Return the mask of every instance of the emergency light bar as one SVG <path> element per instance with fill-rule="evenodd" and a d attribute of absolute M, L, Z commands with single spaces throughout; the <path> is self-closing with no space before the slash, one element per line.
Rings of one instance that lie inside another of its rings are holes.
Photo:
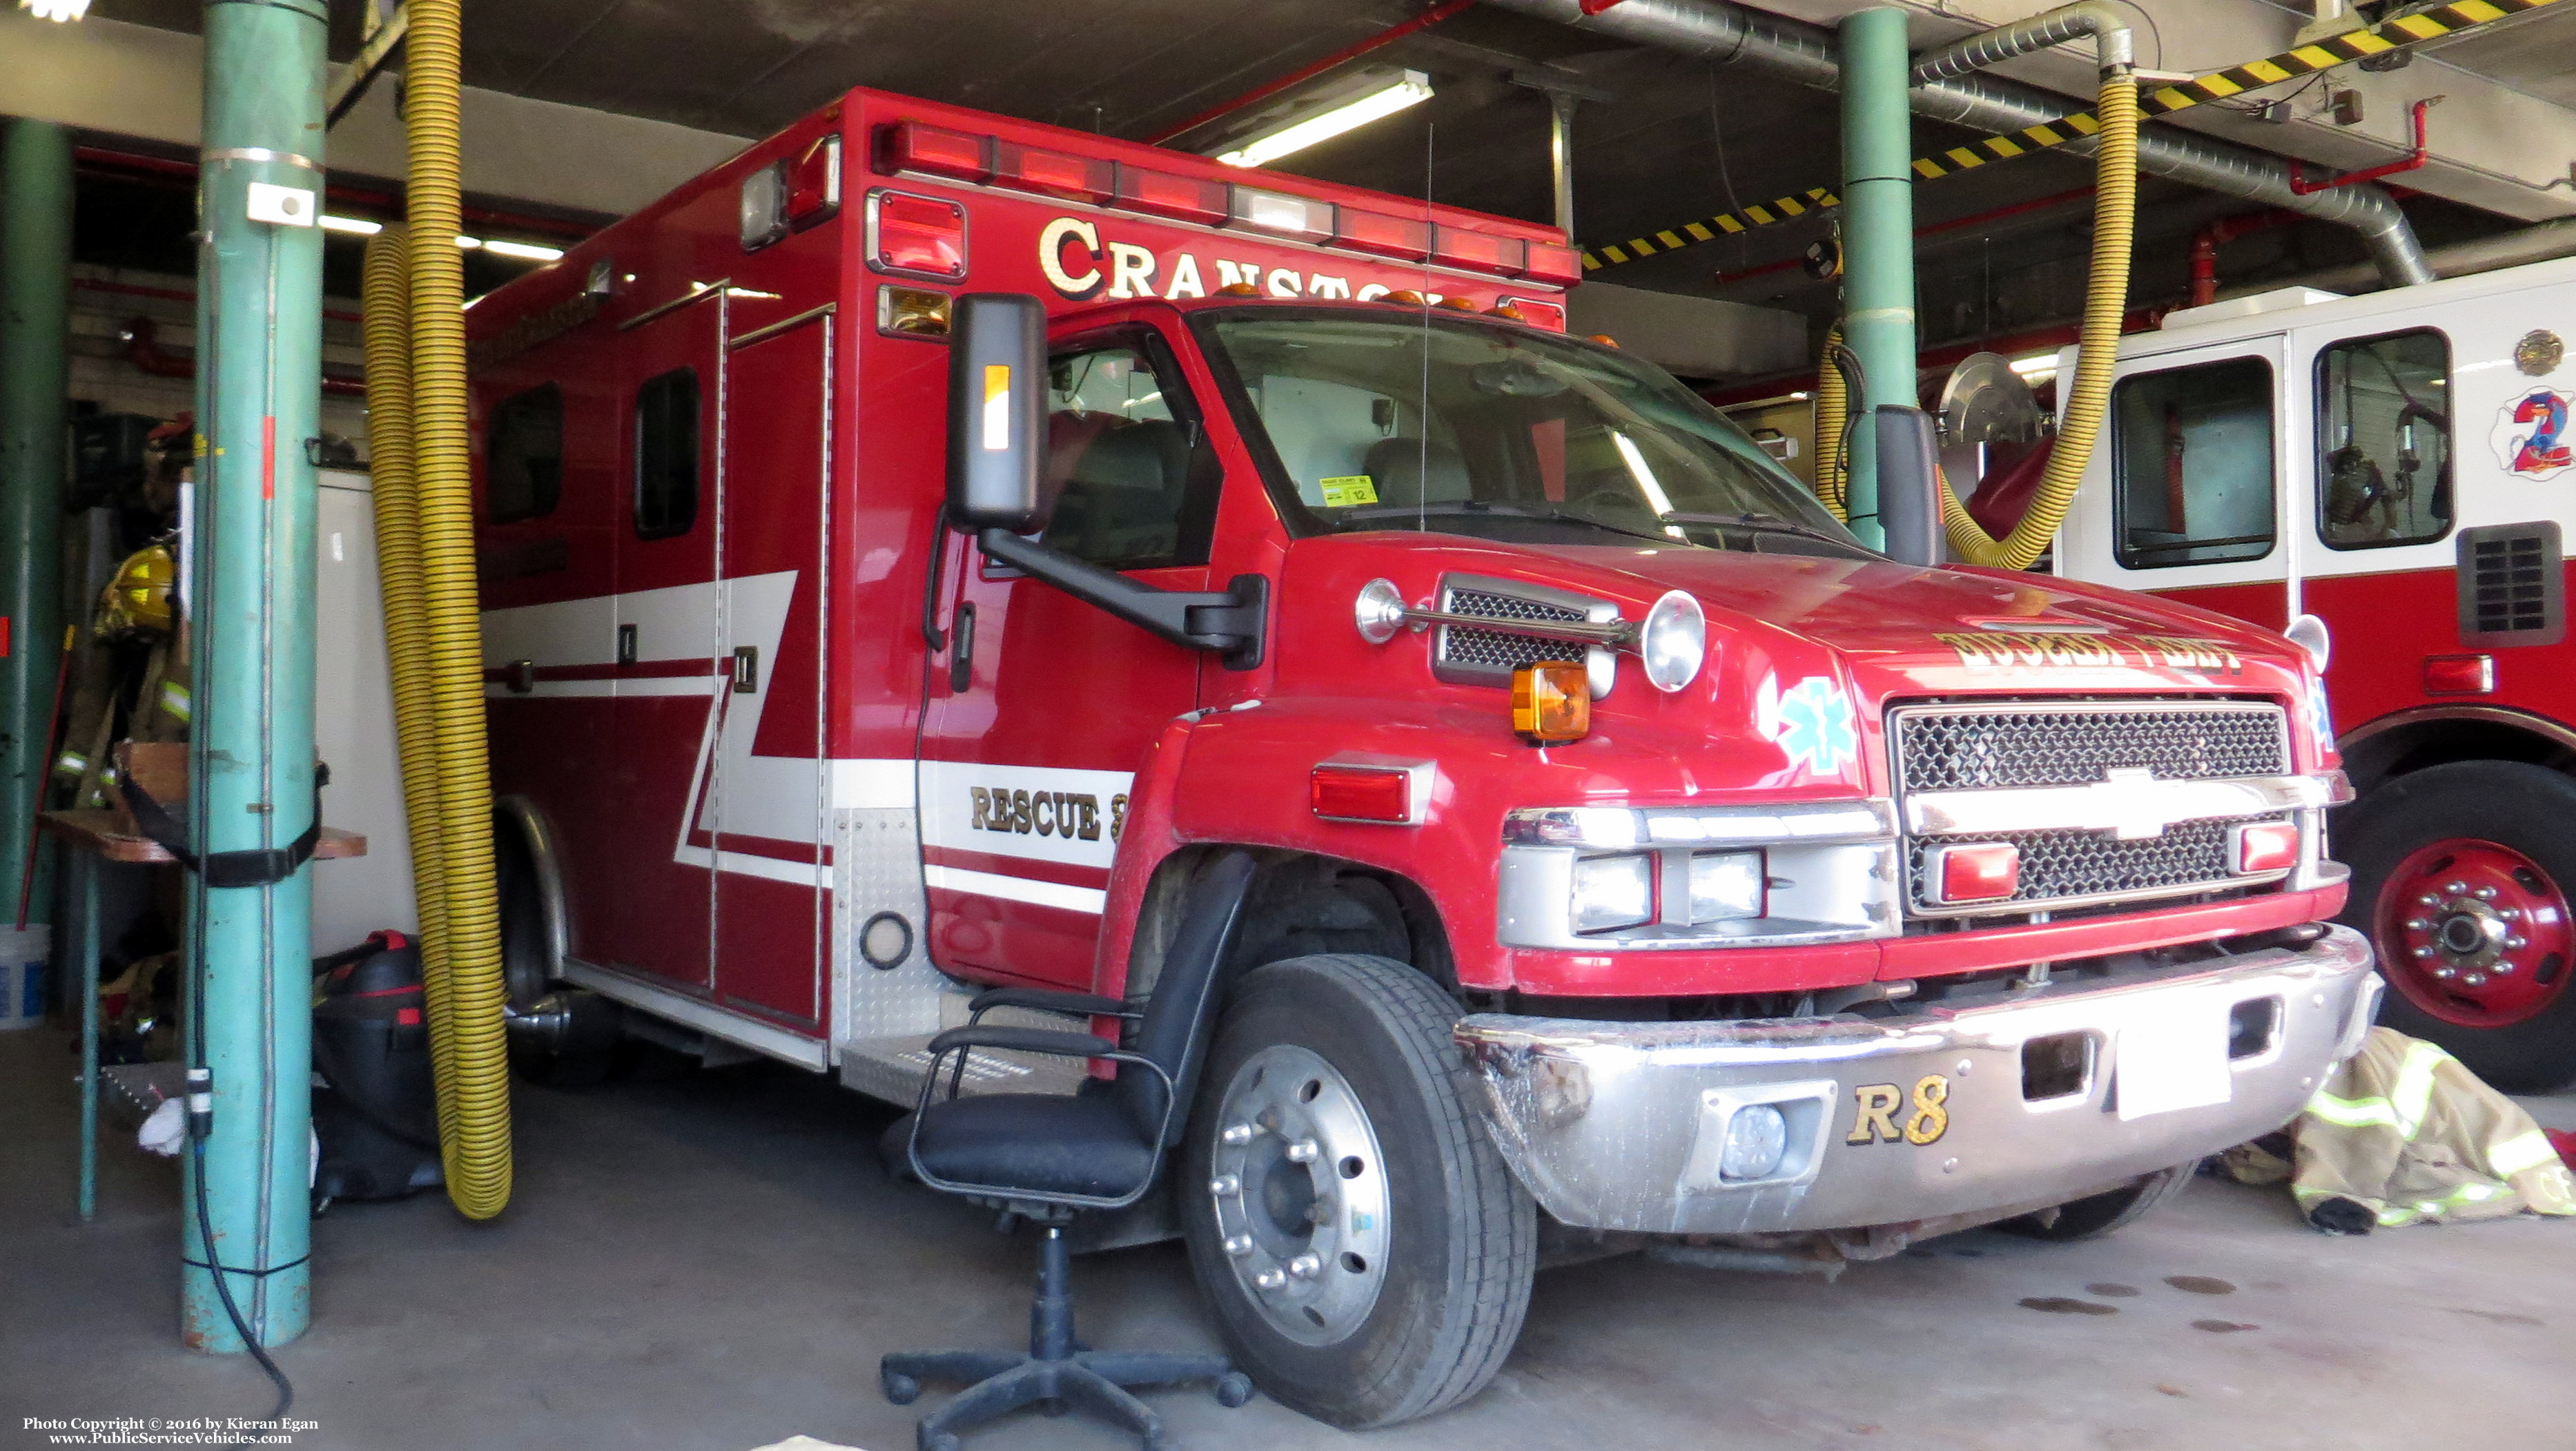
<path fill-rule="evenodd" d="M 972 185 L 985 185 L 1209 226 L 1240 229 L 1340 249 L 1568 287 L 1582 277 L 1578 253 L 1573 247 L 1382 213 L 1246 184 L 1195 178 L 914 122 L 895 122 L 877 128 L 874 165 L 879 173 L 924 175 Z"/>

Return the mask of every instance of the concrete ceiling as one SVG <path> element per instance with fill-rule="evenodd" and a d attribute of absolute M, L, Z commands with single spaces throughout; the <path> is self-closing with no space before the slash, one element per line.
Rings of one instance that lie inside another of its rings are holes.
<path fill-rule="evenodd" d="M 1125 137 L 1144 138 L 1421 12 L 1425 0 L 1097 0 L 1005 5 L 952 0 L 465 0 L 466 82 L 471 87 L 747 138 L 773 130 L 854 85 L 877 87 Z M 1433 101 L 1291 158 L 1279 169 L 1536 220 L 1549 218 L 1546 100 L 1507 79 L 1513 70 L 1556 65 L 1614 97 L 1579 112 L 1576 149 L 1578 237 L 1594 243 L 1626 238 L 1837 179 L 1836 98 L 1745 67 L 1721 68 L 1482 6 L 1374 52 L 1369 61 L 1425 71 L 1437 89 Z M 1924 249 L 1926 341 L 2057 320 L 2073 308 L 2036 278 L 2080 267 L 2090 216 L 2081 199 L 1947 232 Z M 1605 281 L 1830 313 L 1832 289 L 1776 267 L 1825 230 L 1812 220 L 1674 252 L 1602 275 Z M 2052 151 L 1919 187 L 1918 219 L 1934 225 L 2064 193 L 2090 183 L 2090 162 Z M 2167 302 L 2182 291 L 2188 234 L 2206 218 L 2245 206 L 2151 180 L 2143 190 L 2136 302 Z M 2512 75 L 2538 93 L 2571 87 L 2562 39 L 2576 34 L 2576 3 L 2546 41 L 2528 24 L 2484 54 L 2475 39 L 2448 46 L 2443 61 Z M 2357 259 L 2360 249 L 2334 228 L 2296 227 L 2238 246 L 2238 265 L 2284 273 Z M 94 16 L 172 30 L 198 29 L 200 0 L 95 0 Z M 2503 222 L 2426 198 L 2413 203 L 2429 243 L 2497 229 Z M 336 5 L 335 57 L 356 50 L 355 5 Z M 1927 151 L 1974 135 L 1918 119 L 1915 140 Z M 1793 11 L 1832 0 L 1765 0 Z"/>

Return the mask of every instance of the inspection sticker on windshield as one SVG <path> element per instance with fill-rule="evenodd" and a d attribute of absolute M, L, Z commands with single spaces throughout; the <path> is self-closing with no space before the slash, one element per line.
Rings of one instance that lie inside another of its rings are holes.
<path fill-rule="evenodd" d="M 1318 481 L 1324 507 L 1338 508 L 1373 505 L 1379 502 L 1371 476 L 1367 475 L 1326 477 Z"/>

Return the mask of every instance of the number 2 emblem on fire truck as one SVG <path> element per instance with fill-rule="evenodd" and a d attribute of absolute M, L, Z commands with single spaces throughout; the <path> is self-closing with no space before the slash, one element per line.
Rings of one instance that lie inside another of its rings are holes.
<path fill-rule="evenodd" d="M 2549 388 L 2536 388 L 2504 405 L 2490 437 L 2502 467 L 2515 475 L 2535 480 L 2545 480 L 2576 466 L 2576 441 L 2569 438 L 2570 401 L 2567 395 Z"/>

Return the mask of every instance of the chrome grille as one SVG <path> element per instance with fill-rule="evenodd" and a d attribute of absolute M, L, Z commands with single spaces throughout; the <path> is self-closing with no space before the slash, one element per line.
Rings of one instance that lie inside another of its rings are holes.
<path fill-rule="evenodd" d="M 2182 782 L 2282 777 L 2291 772 L 2286 713 L 2276 704 L 2250 701 L 2173 700 L 2126 702 L 2032 701 L 1902 706 L 1890 711 L 1890 733 L 1900 795 L 2081 787 L 2114 780 L 2112 772 L 2143 773 L 2157 781 Z M 2233 871 L 2230 829 L 2247 822 L 2284 819 L 2276 814 L 2177 821 L 2154 836 L 2125 838 L 2110 830 L 2048 829 L 1960 834 L 1911 834 L 1906 838 L 1907 902 L 1917 916 L 1987 916 L 2253 886 Z M 2011 842 L 2022 854 L 2018 887 L 2010 899 L 1976 904 L 1938 905 L 1925 872 L 1930 852 L 1946 844 L 1971 842 Z"/>
<path fill-rule="evenodd" d="M 2061 830 L 1977 836 L 1974 840 L 2008 842 L 2020 848 L 2019 890 L 2012 899 L 1976 905 L 1978 913 L 2011 913 L 2040 904 L 2067 900 L 2174 894 L 2195 889 L 2213 890 L 2244 885 L 2233 873 L 2229 850 L 2231 828 L 2249 822 L 2285 819 L 2278 815 L 2176 823 L 2157 837 L 2124 841 L 2107 833 Z M 1917 908 L 1928 908 L 1927 853 L 1954 838 L 1916 837 L 1908 842 L 1909 879 Z"/>
<path fill-rule="evenodd" d="M 1486 629 L 1454 625 L 1439 626 L 1433 658 L 1436 675 L 1460 683 L 1507 685 L 1517 668 L 1544 661 L 1592 662 L 1595 654 L 1583 644 L 1514 632 L 1506 627 L 1510 621 L 1583 622 L 1617 618 L 1614 604 L 1542 585 L 1459 575 L 1444 577 L 1439 593 L 1440 609 L 1449 613 L 1492 618 L 1506 628 Z"/>
<path fill-rule="evenodd" d="M 1907 709 L 1895 715 L 1899 785 L 1905 791 L 2075 785 L 2102 780 L 2109 769 L 2144 769 L 2159 779 L 2192 780 L 2283 775 L 2290 770 L 2283 712 L 2268 703 L 2215 703 L 2107 708 L 2033 703 L 1957 710 Z"/>

